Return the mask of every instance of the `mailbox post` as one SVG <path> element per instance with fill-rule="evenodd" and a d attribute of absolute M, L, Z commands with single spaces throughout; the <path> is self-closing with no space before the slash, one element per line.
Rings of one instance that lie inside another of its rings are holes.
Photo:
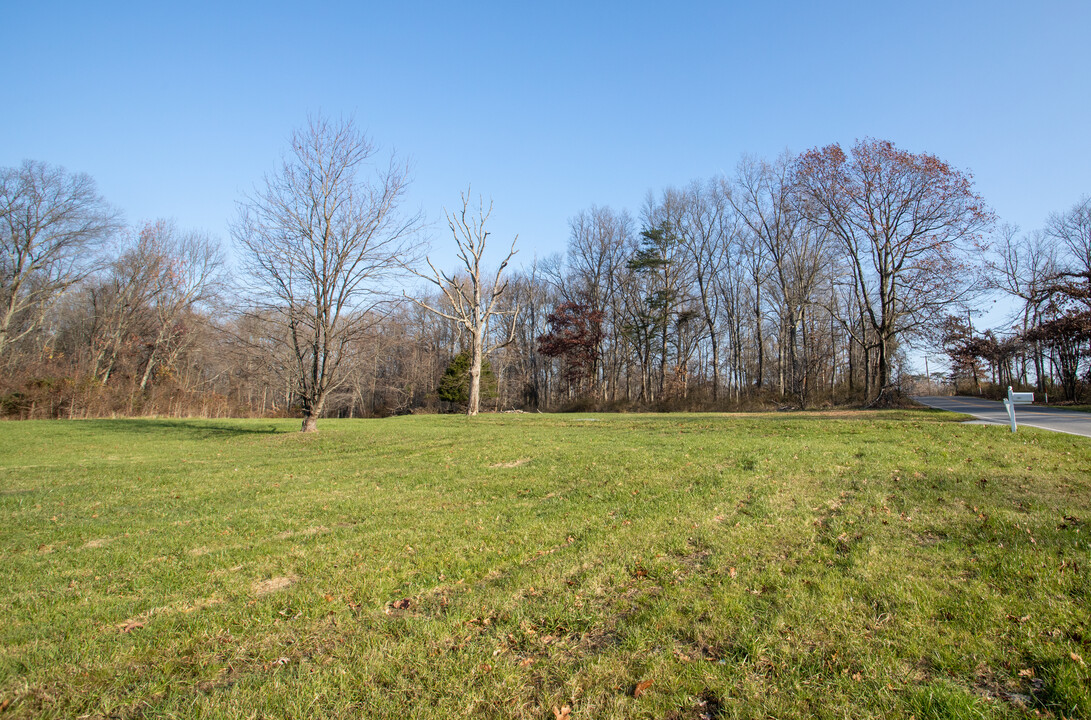
<path fill-rule="evenodd" d="M 1015 434 L 1017 427 L 1015 408 L 1015 404 L 1031 404 L 1034 400 L 1034 394 L 1031 392 L 1013 392 L 1012 387 L 1008 386 L 1008 397 L 1003 401 L 1010 421 L 1011 431 Z"/>

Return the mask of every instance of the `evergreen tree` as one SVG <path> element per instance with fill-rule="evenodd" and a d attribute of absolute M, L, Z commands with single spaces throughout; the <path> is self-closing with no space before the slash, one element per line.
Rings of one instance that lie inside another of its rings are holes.
<path fill-rule="evenodd" d="M 467 404 L 469 400 L 470 378 L 469 374 L 471 359 L 469 351 L 463 351 L 453 358 L 446 369 L 437 389 L 437 393 L 440 400 L 461 405 Z M 496 399 L 498 384 L 487 360 L 483 360 L 481 374 L 481 399 Z"/>

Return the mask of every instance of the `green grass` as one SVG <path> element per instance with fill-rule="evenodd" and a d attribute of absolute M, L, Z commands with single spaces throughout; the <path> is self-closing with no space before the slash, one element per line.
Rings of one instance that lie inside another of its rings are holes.
<path fill-rule="evenodd" d="M 957 424 L 957 416 L 931 410 L 874 413 L 738 415 L 508 415 L 321 422 L 318 435 L 299 435 L 294 421 L 105 421 L 0 423 L 0 703 L 5 717 L 474 717 L 587 718 L 881 717 L 954 718 L 1091 717 L 1091 441 L 1070 435 Z"/>

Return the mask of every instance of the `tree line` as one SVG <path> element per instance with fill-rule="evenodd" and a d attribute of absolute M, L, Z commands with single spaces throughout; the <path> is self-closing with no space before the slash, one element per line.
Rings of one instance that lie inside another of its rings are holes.
<path fill-rule="evenodd" d="M 1017 226 L 1003 225 L 999 230 L 993 251 L 985 261 L 988 288 L 1011 300 L 1015 309 L 1007 325 L 997 328 L 974 328 L 971 316 L 950 314 L 940 326 L 939 340 L 951 361 L 950 379 L 963 390 L 983 394 L 999 395 L 1009 385 L 1033 388 L 1043 395 L 1074 402 L 1085 399 L 1091 376 L 1087 361 L 1091 354 L 1091 198 L 1085 197 L 1067 211 L 1051 214 L 1044 228 L 1023 234 Z"/>
<path fill-rule="evenodd" d="M 1074 400 L 1086 384 L 1091 257 L 1087 200 L 1034 234 L 994 228 L 994 218 L 968 174 L 927 153 L 912 153 L 875 138 L 767 159 L 743 157 L 733 173 L 650 193 L 637 213 L 593 205 L 573 215 L 565 252 L 512 265 L 518 238 L 505 239 L 495 260 L 488 259 L 490 204 L 467 189 L 445 218 L 457 264 L 440 268 L 426 256 L 424 218 L 405 207 L 409 168 L 393 154 L 385 155 L 351 123 L 315 118 L 293 134 L 281 165 L 241 200 L 231 231 L 236 269 L 231 273 L 218 240 L 162 220 L 127 227 L 86 176 L 34 161 L 0 171 L 0 328 L 0 411 L 12 417 L 81 417 L 111 415 L 300 416 L 307 431 L 323 416 L 375 416 L 426 410 L 723 409 L 896 402 L 910 348 L 940 345 L 949 353 L 956 382 L 1056 385 Z M 1017 327 L 980 333 L 963 322 L 984 292 L 1003 292 L 1022 302 Z"/>

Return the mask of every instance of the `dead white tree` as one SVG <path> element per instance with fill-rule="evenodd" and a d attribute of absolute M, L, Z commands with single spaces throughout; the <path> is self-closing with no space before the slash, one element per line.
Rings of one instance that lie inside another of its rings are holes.
<path fill-rule="evenodd" d="M 459 273 L 448 274 L 436 268 L 429 258 L 425 258 L 432 274 L 415 273 L 440 289 L 451 308 L 441 308 L 422 299 L 406 297 L 422 307 L 453 322 L 460 330 L 467 333 L 470 342 L 469 397 L 466 413 L 470 416 L 478 415 L 480 403 L 480 380 L 483 358 L 492 352 L 512 342 L 519 309 L 517 305 L 509 310 L 498 310 L 497 302 L 507 289 L 507 280 L 501 282 L 501 276 L 516 252 L 515 246 L 518 236 L 514 237 L 510 250 L 497 269 L 490 285 L 483 277 L 482 261 L 489 232 L 484 229 L 492 211 L 492 202 L 486 210 L 480 197 L 476 214 L 470 211 L 469 190 L 461 194 L 462 210 L 456 214 L 444 211 L 457 247 L 457 256 L 461 264 Z M 490 342 L 488 330 L 491 318 L 502 316 L 511 316 L 511 325 L 503 340 Z"/>

